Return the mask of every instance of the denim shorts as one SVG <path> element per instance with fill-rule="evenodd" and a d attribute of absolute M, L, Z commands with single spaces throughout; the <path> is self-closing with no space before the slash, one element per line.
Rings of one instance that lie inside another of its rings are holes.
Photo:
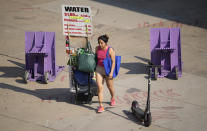
<path fill-rule="evenodd" d="M 104 67 L 97 65 L 96 69 L 96 73 L 98 73 L 103 76 L 107 76 L 106 75 Z"/>

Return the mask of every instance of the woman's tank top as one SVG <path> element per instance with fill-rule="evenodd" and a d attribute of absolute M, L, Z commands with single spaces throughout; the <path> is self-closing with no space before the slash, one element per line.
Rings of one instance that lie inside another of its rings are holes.
<path fill-rule="evenodd" d="M 103 61 L 106 57 L 107 51 L 109 47 L 105 50 L 102 50 L 98 45 L 97 53 L 96 51 L 97 55 L 98 63 L 96 63 L 100 66 L 104 67 L 103 62 Z"/>

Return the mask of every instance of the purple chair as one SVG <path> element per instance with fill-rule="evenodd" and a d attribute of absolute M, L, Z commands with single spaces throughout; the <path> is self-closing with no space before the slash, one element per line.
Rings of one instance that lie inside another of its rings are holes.
<path fill-rule="evenodd" d="M 55 32 L 25 32 L 25 55 L 26 69 L 24 77 L 25 82 L 27 83 L 29 79 L 31 81 L 36 81 L 38 80 L 43 81 L 46 83 L 48 83 L 50 81 L 54 81 L 54 80 L 58 74 L 58 73 L 64 69 L 64 66 L 56 66 L 56 62 L 55 51 L 56 51 L 55 46 Z"/>
<path fill-rule="evenodd" d="M 181 51 L 181 43 L 180 28 L 152 28 L 150 31 L 150 38 L 151 44 L 150 48 L 151 52 L 151 62 L 156 65 L 160 65 L 163 66 L 159 69 L 157 68 L 153 69 L 153 73 L 152 73 L 154 78 L 157 79 L 157 77 L 165 77 L 173 78 L 177 79 L 182 76 L 182 70 Z"/>

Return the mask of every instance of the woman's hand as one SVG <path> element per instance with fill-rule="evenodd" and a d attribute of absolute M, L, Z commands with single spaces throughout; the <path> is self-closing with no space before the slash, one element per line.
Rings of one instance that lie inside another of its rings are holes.
<path fill-rule="evenodd" d="M 113 78 L 113 73 L 110 73 L 108 77 L 111 78 Z"/>

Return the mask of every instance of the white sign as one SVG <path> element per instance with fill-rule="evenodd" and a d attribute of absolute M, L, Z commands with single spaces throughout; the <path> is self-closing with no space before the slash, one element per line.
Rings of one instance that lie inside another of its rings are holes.
<path fill-rule="evenodd" d="M 62 9 L 63 27 L 63 33 L 64 35 L 77 36 L 91 36 L 92 34 L 92 20 L 91 11 L 90 7 L 86 6 L 82 6 L 68 5 L 62 5 Z"/>

